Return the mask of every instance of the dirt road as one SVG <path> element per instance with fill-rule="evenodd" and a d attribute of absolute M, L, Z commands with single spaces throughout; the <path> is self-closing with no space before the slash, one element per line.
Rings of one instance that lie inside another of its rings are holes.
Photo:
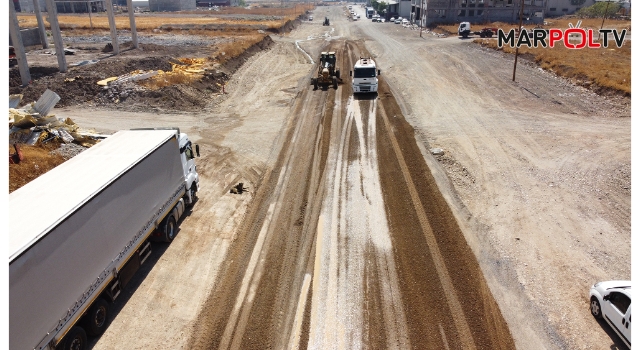
<path fill-rule="evenodd" d="M 332 27 L 323 27 L 320 21 L 305 23 L 288 35 L 276 37 L 274 47 L 251 58 L 234 76 L 226 88 L 230 94 L 213 97 L 209 106 L 198 115 L 131 114 L 103 120 L 103 130 L 172 121 L 199 140 L 203 156 L 198 163 L 203 185 L 195 209 L 182 223 L 180 233 L 170 246 L 159 246 L 124 298 L 116 302 L 116 315 L 104 335 L 92 343 L 94 349 L 143 348 L 263 349 L 268 348 L 480 348 L 618 348 L 618 339 L 589 316 L 587 294 L 589 285 L 601 279 L 630 278 L 630 114 L 627 100 L 602 98 L 525 64 L 519 66 L 518 83 L 510 82 L 511 59 L 454 38 L 438 39 L 388 23 L 350 22 L 339 7 L 318 7 L 315 18 L 330 16 Z M 313 91 L 308 83 L 314 66 L 308 61 L 327 49 L 336 50 L 344 74 L 360 54 L 372 53 L 383 72 L 378 98 L 352 98 L 348 77 L 338 90 Z M 70 115 L 80 126 L 109 112 L 56 111 L 59 116 Z M 251 191 L 240 195 L 229 194 L 230 187 L 242 181 Z M 444 155 L 432 157 L 429 148 L 442 147 Z"/>

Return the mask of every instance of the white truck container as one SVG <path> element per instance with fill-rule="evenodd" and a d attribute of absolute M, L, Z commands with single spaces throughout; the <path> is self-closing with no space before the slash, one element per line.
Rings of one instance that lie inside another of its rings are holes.
<path fill-rule="evenodd" d="M 192 145 L 187 136 L 176 129 L 138 129 L 118 132 L 10 194 L 9 199 L 9 304 L 10 349 L 83 349 L 87 343 L 87 335 L 96 336 L 102 333 L 108 323 L 109 303 L 116 299 L 122 289 L 151 252 L 151 238 L 171 242 L 177 233 L 177 223 L 188 205 L 195 203 L 199 182 Z"/>
<path fill-rule="evenodd" d="M 352 83 L 353 93 L 369 93 L 378 91 L 378 75 L 380 75 L 380 70 L 377 69 L 375 61 L 371 58 L 365 58 L 361 57 L 354 66 L 354 70 L 349 72 L 352 77 Z"/>

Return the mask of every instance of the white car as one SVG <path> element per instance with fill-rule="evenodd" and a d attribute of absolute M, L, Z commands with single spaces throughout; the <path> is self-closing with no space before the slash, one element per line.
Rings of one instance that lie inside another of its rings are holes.
<path fill-rule="evenodd" d="M 394 23 L 396 24 L 400 24 L 402 22 L 402 18 L 400 17 L 396 19 L 395 19 Z"/>
<path fill-rule="evenodd" d="M 379 18 L 378 22 L 384 23 L 385 21 L 385 19 L 383 18 Z"/>
<path fill-rule="evenodd" d="M 393 18 L 392 16 L 390 19 L 390 23 L 391 21 L 393 23 L 395 20 L 394 16 Z"/>
<path fill-rule="evenodd" d="M 409 21 L 406 19 L 402 19 L 402 23 L 400 24 L 407 26 L 405 25 L 409 25 Z"/>
<path fill-rule="evenodd" d="M 626 345 L 631 349 L 631 281 L 606 281 L 600 282 L 593 285 L 590 290 L 590 310 L 592 315 L 596 318 L 605 320 L 612 328 Z"/>

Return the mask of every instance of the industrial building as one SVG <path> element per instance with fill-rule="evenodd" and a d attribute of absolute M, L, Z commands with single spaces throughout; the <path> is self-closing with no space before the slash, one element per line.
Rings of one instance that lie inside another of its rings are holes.
<path fill-rule="evenodd" d="M 521 0 L 411 0 L 410 20 L 415 23 L 419 24 L 422 18 L 422 25 L 427 26 L 439 23 L 457 23 L 461 22 L 480 23 L 497 21 L 514 23 L 519 20 Z M 543 21 L 545 12 L 545 0 L 524 0 L 523 18 L 525 23 L 540 23 Z M 571 0 L 555 0 L 558 1 L 573 1 Z"/>
<path fill-rule="evenodd" d="M 150 11 L 155 12 L 162 12 L 185 11 L 196 10 L 196 0 L 149 0 L 149 7 Z"/>

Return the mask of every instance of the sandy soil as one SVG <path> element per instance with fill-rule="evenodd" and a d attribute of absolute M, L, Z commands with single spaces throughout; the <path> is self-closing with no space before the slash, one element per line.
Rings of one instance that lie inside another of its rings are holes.
<path fill-rule="evenodd" d="M 274 36 L 271 48 L 253 56 L 230 78 L 225 94 L 211 93 L 200 113 L 139 113 L 84 106 L 56 109 L 57 116 L 71 116 L 79 125 L 105 131 L 144 126 L 177 125 L 202 145 L 198 168 L 203 180 L 198 204 L 181 223 L 179 235 L 170 246 L 157 245 L 153 256 L 114 306 L 115 316 L 104 335 L 92 342 L 93 349 L 200 348 L 262 349 L 267 348 L 442 348 L 599 349 L 624 347 L 608 327 L 593 320 L 588 309 L 588 287 L 597 280 L 630 279 L 630 100 L 597 96 L 520 60 L 516 84 L 511 81 L 512 58 L 454 38 L 418 37 L 418 33 L 394 24 L 348 21 L 341 7 L 321 7 L 314 11 L 315 22 L 304 22 L 288 35 Z M 347 72 L 356 57 L 370 52 L 383 72 L 379 98 L 352 98 Z M 313 91 L 308 82 L 314 67 L 299 46 L 314 58 L 327 47 L 338 51 L 345 83 L 336 90 Z M 230 187 L 241 181 L 251 190 L 241 195 L 229 194 Z M 333 26 L 323 27 L 319 18 L 329 15 Z M 431 156 L 430 148 L 443 148 L 444 155 Z"/>

